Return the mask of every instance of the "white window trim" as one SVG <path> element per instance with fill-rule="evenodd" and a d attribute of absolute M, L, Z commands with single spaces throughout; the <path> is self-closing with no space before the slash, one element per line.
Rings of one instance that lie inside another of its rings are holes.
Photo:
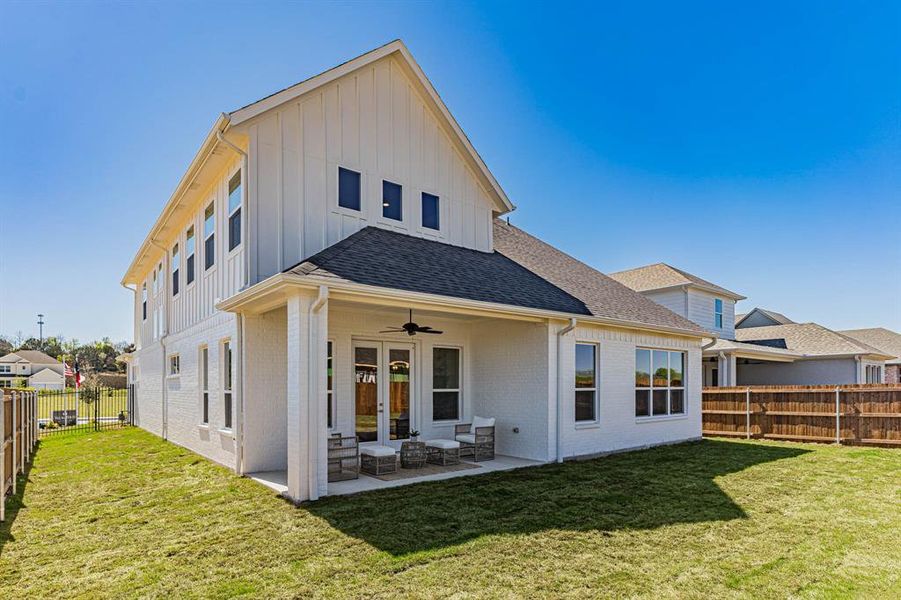
<path fill-rule="evenodd" d="M 196 284 L 198 277 L 197 252 L 197 227 L 192 223 L 185 229 L 184 240 L 185 262 L 185 290 L 189 289 Z M 194 258 L 194 277 L 192 281 L 188 283 L 188 259 L 193 256 Z M 188 250 L 188 231 L 193 228 L 194 230 L 193 240 L 194 242 L 194 249 L 189 255 Z"/>
<path fill-rule="evenodd" d="M 180 355 L 177 353 L 170 353 L 167 358 L 167 378 L 176 378 L 180 377 Z M 175 367 L 173 370 L 173 366 Z"/>
<path fill-rule="evenodd" d="M 175 299 L 179 297 L 182 290 L 181 279 L 181 239 L 175 243 L 170 251 L 170 272 L 167 277 L 178 279 L 178 291 L 176 291 L 172 294 L 172 298 Z"/>
<path fill-rule="evenodd" d="M 431 384 L 431 421 L 434 426 L 449 426 L 462 423 L 464 419 L 464 388 L 463 384 L 465 380 L 464 367 L 464 348 L 461 346 L 446 344 L 434 344 L 432 348 L 431 366 L 432 370 Z M 434 388 L 434 350 L 441 348 L 458 350 L 458 388 Z M 457 392 L 458 396 L 458 415 L 456 419 L 448 419 L 438 420 L 434 418 L 434 392 Z"/>
<path fill-rule="evenodd" d="M 201 211 L 203 259 L 203 267 L 202 272 L 205 277 L 215 271 L 218 264 L 215 251 L 215 239 L 213 249 L 214 261 L 211 267 L 206 267 L 206 243 L 211 236 L 215 238 L 217 223 L 216 207 L 215 196 L 210 201 L 204 204 Z M 211 216 L 213 221 L 212 224 L 212 230 L 208 235 L 206 232 L 206 210 L 212 206 Z"/>
<path fill-rule="evenodd" d="M 233 384 L 234 376 L 234 362 L 232 359 L 231 370 L 231 381 L 226 381 L 226 357 L 227 353 L 225 349 L 227 345 L 230 352 L 232 350 L 230 337 L 220 340 L 219 346 L 220 352 L 219 368 L 220 378 L 220 397 L 223 410 L 222 417 L 222 426 L 219 431 L 225 433 L 232 433 L 234 430 L 235 413 Z M 230 426 L 226 426 L 225 421 L 225 416 L 226 396 L 228 396 L 228 401 L 231 405 L 230 413 L 232 422 Z M 228 387 L 225 386 L 228 382 Z"/>
<path fill-rule="evenodd" d="M 421 188 L 417 190 L 419 199 L 418 215 L 417 230 L 424 235 L 443 239 L 444 237 L 446 219 L 444 213 L 444 202 L 442 196 L 436 191 Z M 429 194 L 438 198 L 438 220 L 439 229 L 434 229 L 423 225 L 423 194 Z"/>
<path fill-rule="evenodd" d="M 723 329 L 725 325 L 724 312 L 725 303 L 723 299 L 719 298 L 714 298 L 714 327 L 718 329 Z M 720 307 L 719 311 L 717 311 L 717 303 L 719 303 Z M 719 317 L 719 323 L 717 323 L 717 317 Z"/>
<path fill-rule="evenodd" d="M 365 219 L 366 212 L 365 205 L 366 174 L 362 168 L 349 166 L 348 164 L 337 164 L 334 171 L 335 193 L 332 211 L 336 213 L 353 217 Z M 340 194 L 340 169 L 343 169 L 354 172 L 360 175 L 360 209 L 358 210 L 340 206 L 339 202 Z"/>
<path fill-rule="evenodd" d="M 633 355 L 633 415 L 635 408 L 634 392 L 648 390 L 649 415 L 641 416 L 635 415 L 636 422 L 667 420 L 673 420 L 687 417 L 688 412 L 687 383 L 686 378 L 688 370 L 688 353 L 684 350 L 636 346 L 635 350 L 650 350 L 650 358 L 649 387 L 640 387 L 634 384 L 634 376 L 637 366 L 634 362 L 634 351 Z M 673 386 L 667 385 L 667 413 L 653 414 L 653 390 L 665 389 L 653 386 L 653 376 L 654 362 L 653 351 L 667 352 L 667 367 L 669 371 L 670 353 L 677 352 L 683 354 L 682 377 L 682 386 Z M 683 405 L 681 413 L 671 413 L 671 401 L 670 390 L 683 390 Z"/>
<path fill-rule="evenodd" d="M 407 226 L 409 213 L 406 206 L 406 192 L 404 184 L 389 178 L 382 177 L 379 191 L 378 214 L 378 221 L 382 223 L 396 227 L 400 224 Z M 399 220 L 384 216 L 384 185 L 386 182 L 400 187 L 401 200 L 400 209 L 401 217 Z"/>
<path fill-rule="evenodd" d="M 243 209 L 245 189 L 245 176 L 240 166 L 235 171 L 230 174 L 226 180 L 225 185 L 226 198 L 225 207 L 227 215 L 225 219 L 225 235 L 224 246 L 226 249 L 226 259 L 230 259 L 243 248 L 245 240 L 245 229 L 244 225 L 245 221 L 246 213 Z M 238 210 L 242 210 L 240 241 L 234 248 L 228 249 L 230 242 L 230 222 L 231 218 Z M 240 173 L 240 201 L 236 208 L 232 209 L 228 206 L 230 196 L 229 189 L 230 184 L 235 175 Z"/>
<path fill-rule="evenodd" d="M 576 341 L 573 347 L 574 368 L 575 366 L 575 359 L 576 347 L 580 345 L 590 346 L 594 347 L 594 388 L 581 388 L 575 387 L 575 367 L 573 373 L 574 378 L 573 383 L 573 422 L 577 428 L 589 428 L 593 426 L 597 426 L 600 422 L 600 404 L 599 400 L 600 392 L 599 378 L 600 370 L 600 343 L 593 341 Z M 589 420 L 576 420 L 575 399 L 575 392 L 580 391 L 594 391 L 594 418 Z"/>
<path fill-rule="evenodd" d="M 208 429 L 210 424 L 209 421 L 210 406 L 209 399 L 209 346 L 205 344 L 198 347 L 197 361 L 198 383 L 199 396 L 198 425 L 204 429 Z M 207 409 L 207 420 L 203 421 L 204 395 L 206 393 Z M 205 366 L 203 361 L 204 351 L 206 354 L 206 362 Z"/>

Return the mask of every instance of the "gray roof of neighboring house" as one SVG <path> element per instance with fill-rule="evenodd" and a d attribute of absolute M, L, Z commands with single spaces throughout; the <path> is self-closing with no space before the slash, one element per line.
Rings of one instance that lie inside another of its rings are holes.
<path fill-rule="evenodd" d="M 741 352 L 747 354 L 757 354 L 762 356 L 771 355 L 783 356 L 787 358 L 795 357 L 799 358 L 803 355 L 794 351 L 778 347 L 766 346 L 720 338 L 711 346 L 706 347 L 703 354 L 707 355 L 720 352 Z"/>
<path fill-rule="evenodd" d="M 14 363 L 24 361 L 34 364 L 60 364 L 59 361 L 40 351 L 32 350 L 19 350 L 0 357 L 0 363 Z"/>
<path fill-rule="evenodd" d="M 736 326 L 740 325 L 741 322 L 753 312 L 757 312 L 762 314 L 777 323 L 783 325 L 796 323 L 781 313 L 757 307 L 756 307 L 748 312 L 740 315 L 736 315 L 735 320 Z"/>
<path fill-rule="evenodd" d="M 745 297 L 690 273 L 683 271 L 665 263 L 654 264 L 609 274 L 609 276 L 636 291 L 643 292 L 685 285 L 694 286 L 711 292 L 728 296 L 737 300 L 745 299 Z"/>
<path fill-rule="evenodd" d="M 847 330 L 842 330 L 838 332 L 882 351 L 886 354 L 896 357 L 885 362 L 892 364 L 901 364 L 901 334 L 885 328 L 877 327 L 879 328 L 870 328 Z"/>
<path fill-rule="evenodd" d="M 792 324 L 735 329 L 736 341 L 748 343 L 778 340 L 784 340 L 787 349 L 808 356 L 818 356 L 864 354 L 886 355 L 881 350 L 837 332 L 828 329 L 815 323 Z"/>
<path fill-rule="evenodd" d="M 531 308 L 633 322 L 638 324 L 704 333 L 702 328 L 511 225 L 495 219 L 494 228 L 494 252 L 483 252 L 407 235 L 369 226 L 285 271 L 296 274 L 339 278 L 362 284 Z"/>

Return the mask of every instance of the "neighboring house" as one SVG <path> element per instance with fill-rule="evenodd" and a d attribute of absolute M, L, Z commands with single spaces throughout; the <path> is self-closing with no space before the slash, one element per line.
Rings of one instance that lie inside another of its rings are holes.
<path fill-rule="evenodd" d="M 0 387 L 30 387 L 38 389 L 63 389 L 65 384 L 64 374 L 64 367 L 62 363 L 42 352 L 33 350 L 20 350 L 0 357 Z"/>
<path fill-rule="evenodd" d="M 705 386 L 766 385 L 800 385 L 874 383 L 882 381 L 885 358 L 890 358 L 885 352 L 813 323 L 797 324 L 778 312 L 756 308 L 745 314 L 735 315 L 735 302 L 745 297 L 701 278 L 666 264 L 660 263 L 611 274 L 611 277 L 702 326 L 719 338 L 703 347 L 703 377 Z"/>
<path fill-rule="evenodd" d="M 453 438 L 455 425 L 478 416 L 496 417 L 497 453 L 541 462 L 697 438 L 701 436 L 701 342 L 707 331 L 499 218 L 514 208 L 404 45 L 398 40 L 218 119 L 122 279 L 135 290 L 135 351 L 127 357 L 130 380 L 136 383 L 135 420 L 139 426 L 242 472 L 285 471 L 287 495 L 298 501 L 328 495 L 326 438 L 333 434 L 356 435 L 362 443 L 397 447 L 414 427 L 425 438 Z M 410 320 L 443 333 L 409 336 L 391 329 Z"/>
<path fill-rule="evenodd" d="M 895 357 L 885 361 L 884 382 L 896 384 L 901 383 L 901 334 L 885 328 L 868 328 L 864 329 L 844 330 L 839 333 L 878 349 L 885 353 Z"/>

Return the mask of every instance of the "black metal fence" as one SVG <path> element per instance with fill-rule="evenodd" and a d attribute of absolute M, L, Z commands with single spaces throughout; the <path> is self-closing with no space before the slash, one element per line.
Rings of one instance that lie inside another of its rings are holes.
<path fill-rule="evenodd" d="M 101 387 L 83 387 L 79 389 L 51 390 L 40 390 L 37 401 L 38 409 L 38 426 L 41 437 L 62 433 L 84 431 L 99 431 L 104 429 L 125 427 L 133 424 L 132 412 L 134 396 L 133 385 L 120 389 Z"/>

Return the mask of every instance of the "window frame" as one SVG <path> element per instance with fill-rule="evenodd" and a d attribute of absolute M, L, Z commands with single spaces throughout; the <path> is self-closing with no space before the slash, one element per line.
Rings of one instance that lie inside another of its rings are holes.
<path fill-rule="evenodd" d="M 221 370 L 220 368 L 221 395 L 223 410 L 223 425 L 220 431 L 231 432 L 234 428 L 234 392 L 233 388 L 234 380 L 234 364 L 230 338 L 229 338 L 220 341 L 220 358 Z"/>
<path fill-rule="evenodd" d="M 216 223 L 215 200 L 211 200 L 204 208 L 203 226 L 204 269 L 204 273 L 207 273 L 216 266 L 216 245 L 215 241 L 216 233 Z M 207 234 L 206 227 L 208 219 L 212 219 L 211 231 Z"/>
<path fill-rule="evenodd" d="M 718 329 L 723 329 L 724 325 L 724 302 L 722 298 L 714 298 L 714 327 Z"/>
<path fill-rule="evenodd" d="M 177 241 L 172 247 L 170 255 L 170 259 L 171 263 L 170 268 L 172 279 L 171 283 L 172 285 L 172 297 L 174 298 L 178 296 L 180 291 L 180 261 L 181 257 L 179 243 Z"/>
<path fill-rule="evenodd" d="M 441 233 L 442 229 L 441 228 L 442 221 L 441 214 L 441 199 L 440 195 L 424 190 L 420 190 L 420 228 L 428 233 L 428 232 Z M 435 208 L 436 222 L 437 226 L 433 228 L 425 224 L 424 220 L 425 212 L 424 210 L 425 202 L 427 196 L 434 198 L 436 202 L 436 210 Z"/>
<path fill-rule="evenodd" d="M 326 346 L 326 367 L 327 371 L 326 378 L 326 422 L 328 431 L 332 431 L 336 428 L 337 418 L 337 408 L 335 390 L 336 369 L 335 368 L 335 349 L 336 345 L 334 339 L 328 339 Z M 331 372 L 331 378 L 327 377 L 329 369 Z"/>
<path fill-rule="evenodd" d="M 574 368 L 573 422 L 578 426 L 594 425 L 600 422 L 600 414 L 599 396 L 600 386 L 599 382 L 600 366 L 600 343 L 592 341 L 576 341 L 573 348 Z M 594 356 L 594 385 L 590 388 L 578 387 L 576 384 L 577 378 L 576 361 L 575 359 L 578 346 L 587 346 L 593 348 Z M 593 393 L 593 415 L 591 419 L 577 419 L 576 414 L 576 393 L 589 391 Z"/>
<path fill-rule="evenodd" d="M 364 201 L 363 192 L 364 187 L 363 182 L 363 171 L 338 164 L 335 173 L 336 180 L 335 187 L 336 191 L 335 204 L 335 208 L 339 211 L 345 211 L 349 214 L 354 216 L 359 217 L 363 214 Z M 358 192 L 357 196 L 358 206 L 357 208 L 341 205 L 341 171 L 345 171 L 356 175 Z"/>
<path fill-rule="evenodd" d="M 180 376 L 180 357 L 179 353 L 169 353 L 167 361 L 167 377 L 171 378 Z"/>
<path fill-rule="evenodd" d="M 405 223 L 403 184 L 398 183 L 387 179 L 382 179 L 381 208 L 380 215 L 380 219 L 386 222 L 395 223 Z M 385 210 L 390 206 L 386 206 L 385 199 L 386 186 L 396 186 L 399 191 L 399 218 L 390 217 L 385 214 Z"/>
<path fill-rule="evenodd" d="M 142 322 L 146 322 L 147 318 L 147 301 L 148 297 L 147 284 L 145 280 L 142 284 L 142 289 L 141 293 L 142 301 Z"/>
<path fill-rule="evenodd" d="M 637 421 L 684 418 L 688 415 L 687 404 L 687 384 L 686 377 L 688 370 L 688 353 L 684 350 L 676 350 L 643 346 L 636 346 L 633 355 L 634 359 L 633 366 L 633 396 L 635 416 Z M 654 385 L 654 351 L 667 353 L 667 385 L 663 388 Z M 639 351 L 649 351 L 649 377 L 648 386 L 638 386 L 635 377 L 638 367 L 637 355 Z M 682 354 L 682 382 L 680 386 L 671 386 L 671 354 Z M 654 390 L 667 389 L 666 413 L 654 413 Z M 638 391 L 648 391 L 648 415 L 637 415 L 637 395 Z M 682 412 L 672 412 L 672 390 L 682 390 Z"/>
<path fill-rule="evenodd" d="M 185 268 L 186 282 L 185 289 L 189 288 L 196 280 L 196 230 L 193 223 L 185 230 Z"/>
<path fill-rule="evenodd" d="M 243 242 L 243 216 L 244 180 L 242 168 L 238 168 L 228 179 L 226 185 L 226 208 L 227 214 L 226 218 L 227 230 L 227 255 L 230 256 L 239 250 Z M 230 205 L 232 195 L 231 186 L 236 177 L 239 181 L 237 186 L 234 190 L 239 192 L 239 200 L 237 205 L 233 210 Z M 237 243 L 232 241 L 233 229 L 232 219 L 237 215 L 238 225 Z"/>
<path fill-rule="evenodd" d="M 198 347 L 198 387 L 200 399 L 199 424 L 204 427 L 209 427 L 209 421 L 209 347 L 205 344 Z"/>
<path fill-rule="evenodd" d="M 431 368 L 431 419 L 433 423 L 441 425 L 449 425 L 462 422 L 464 412 L 464 348 L 461 346 L 446 344 L 436 344 L 432 346 Z M 456 388 L 436 388 L 434 377 L 434 352 L 439 349 L 448 349 L 457 351 L 458 368 L 458 379 Z M 457 394 L 457 414 L 456 418 L 448 419 L 435 419 L 435 400 L 434 396 L 435 392 L 453 392 Z"/>

